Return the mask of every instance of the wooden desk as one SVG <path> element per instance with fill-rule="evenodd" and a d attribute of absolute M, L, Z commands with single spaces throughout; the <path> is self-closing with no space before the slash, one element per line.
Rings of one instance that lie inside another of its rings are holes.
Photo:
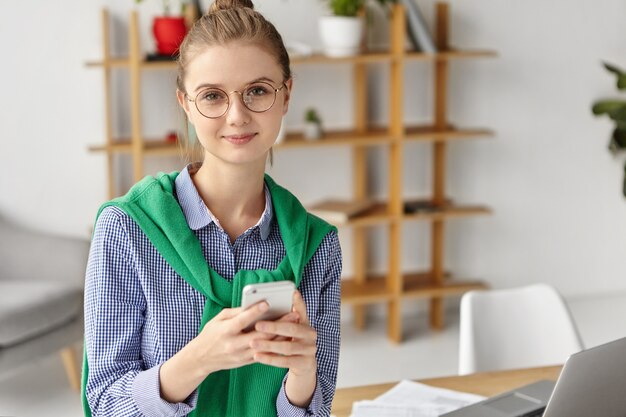
<path fill-rule="evenodd" d="M 422 380 L 418 381 L 432 386 L 476 394 L 484 396 L 492 396 L 542 379 L 557 380 L 562 366 L 547 367 L 480 373 L 463 376 L 457 376 Z M 393 387 L 395 383 L 383 384 L 337 389 L 332 406 L 332 413 L 338 417 L 349 417 L 351 412 L 353 402 L 360 400 L 373 399 Z"/>

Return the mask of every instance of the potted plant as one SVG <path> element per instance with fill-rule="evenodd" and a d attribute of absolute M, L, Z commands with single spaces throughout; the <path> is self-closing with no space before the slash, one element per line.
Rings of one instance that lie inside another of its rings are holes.
<path fill-rule="evenodd" d="M 330 10 L 331 15 L 321 17 L 319 23 L 319 31 L 324 49 L 324 53 L 329 56 L 339 57 L 356 55 L 360 52 L 364 37 L 365 25 L 366 0 L 325 0 Z M 384 6 L 397 0 L 377 0 L 380 5 Z"/>
<path fill-rule="evenodd" d="M 324 49 L 324 53 L 329 56 L 339 57 L 355 55 L 360 52 L 364 31 L 364 20 L 362 14 L 365 0 L 326 0 L 333 15 L 326 16 L 322 16 L 319 21 L 319 31 Z"/>
<path fill-rule="evenodd" d="M 158 54 L 172 56 L 176 54 L 181 43 L 186 34 L 188 29 L 183 16 L 170 16 L 170 0 L 162 0 L 163 6 L 163 15 L 154 17 L 152 29 L 156 44 L 156 50 Z M 139 4 L 144 0 L 134 0 Z"/>
<path fill-rule="evenodd" d="M 316 110 L 312 108 L 308 108 L 305 113 L 305 121 L 303 134 L 306 139 L 311 140 L 315 140 L 320 138 L 322 134 L 322 122 Z"/>
<path fill-rule="evenodd" d="M 626 148 L 626 100 L 620 99 L 603 99 L 594 103 L 592 107 L 592 111 L 594 115 L 606 115 L 616 123 L 610 139 L 608 147 L 611 152 L 615 155 L 621 150 Z M 611 64 L 607 63 L 603 63 L 604 67 L 610 72 L 616 75 L 617 80 L 616 85 L 618 90 L 626 90 L 626 72 Z M 626 197 L 626 175 L 623 184 L 623 193 Z"/>

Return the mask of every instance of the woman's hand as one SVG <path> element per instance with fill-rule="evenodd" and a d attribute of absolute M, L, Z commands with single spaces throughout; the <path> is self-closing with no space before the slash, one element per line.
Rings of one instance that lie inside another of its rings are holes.
<path fill-rule="evenodd" d="M 254 351 L 250 346 L 251 340 L 267 338 L 272 336 L 253 331 L 244 334 L 243 330 L 261 317 L 268 308 L 268 303 L 262 302 L 245 310 L 241 308 L 224 309 L 206 324 L 200 333 L 182 349 L 163 364 L 160 369 L 160 379 L 161 397 L 167 401 L 174 403 L 184 401 L 209 374 L 220 370 L 237 368 L 254 362 Z"/>
<path fill-rule="evenodd" d="M 207 375 L 216 371 L 237 368 L 254 362 L 254 350 L 250 347 L 251 340 L 271 337 L 255 331 L 243 332 L 244 329 L 259 319 L 268 308 L 268 303 L 260 302 L 244 311 L 241 307 L 235 308 L 225 308 L 206 324 L 198 336 L 194 339 L 194 343 L 199 362 Z"/>
<path fill-rule="evenodd" d="M 262 321 L 257 323 L 255 327 L 257 333 L 250 342 L 253 352 L 254 361 L 265 364 L 289 369 L 285 390 L 287 397 L 292 404 L 301 407 L 305 407 L 309 405 L 315 389 L 317 380 L 317 373 L 316 348 L 317 332 L 311 327 L 306 311 L 306 306 L 300 293 L 296 290 L 293 301 L 293 311 L 278 321 Z"/>

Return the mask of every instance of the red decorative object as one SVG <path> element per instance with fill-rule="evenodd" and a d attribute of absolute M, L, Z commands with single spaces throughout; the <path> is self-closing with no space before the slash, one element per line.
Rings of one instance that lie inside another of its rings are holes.
<path fill-rule="evenodd" d="M 166 142 L 171 143 L 176 143 L 178 140 L 178 136 L 176 132 L 169 132 L 166 137 Z"/>
<path fill-rule="evenodd" d="M 153 23 L 153 32 L 156 42 L 157 53 L 165 55 L 173 55 L 177 52 L 180 45 L 187 32 L 187 28 L 183 17 L 155 17 Z"/>

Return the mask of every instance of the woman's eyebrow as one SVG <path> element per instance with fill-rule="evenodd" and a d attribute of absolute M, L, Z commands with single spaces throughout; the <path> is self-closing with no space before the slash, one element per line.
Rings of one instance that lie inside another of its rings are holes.
<path fill-rule="evenodd" d="M 275 81 L 267 77 L 261 77 L 254 80 L 247 84 L 251 84 L 253 83 L 262 81 L 264 82 L 268 82 L 272 84 L 275 82 Z"/>
<path fill-rule="evenodd" d="M 220 84 L 204 83 L 203 83 L 199 85 L 194 89 L 194 92 L 196 92 L 202 89 L 207 88 L 222 88 L 224 87 Z"/>
<path fill-rule="evenodd" d="M 222 89 L 225 87 L 221 84 L 205 83 L 203 83 L 199 85 L 194 89 L 194 92 L 197 92 L 202 89 L 207 88 L 218 88 Z M 245 86 L 258 82 L 267 82 L 273 85 L 276 82 L 272 79 L 264 76 L 255 79 L 245 84 Z"/>

